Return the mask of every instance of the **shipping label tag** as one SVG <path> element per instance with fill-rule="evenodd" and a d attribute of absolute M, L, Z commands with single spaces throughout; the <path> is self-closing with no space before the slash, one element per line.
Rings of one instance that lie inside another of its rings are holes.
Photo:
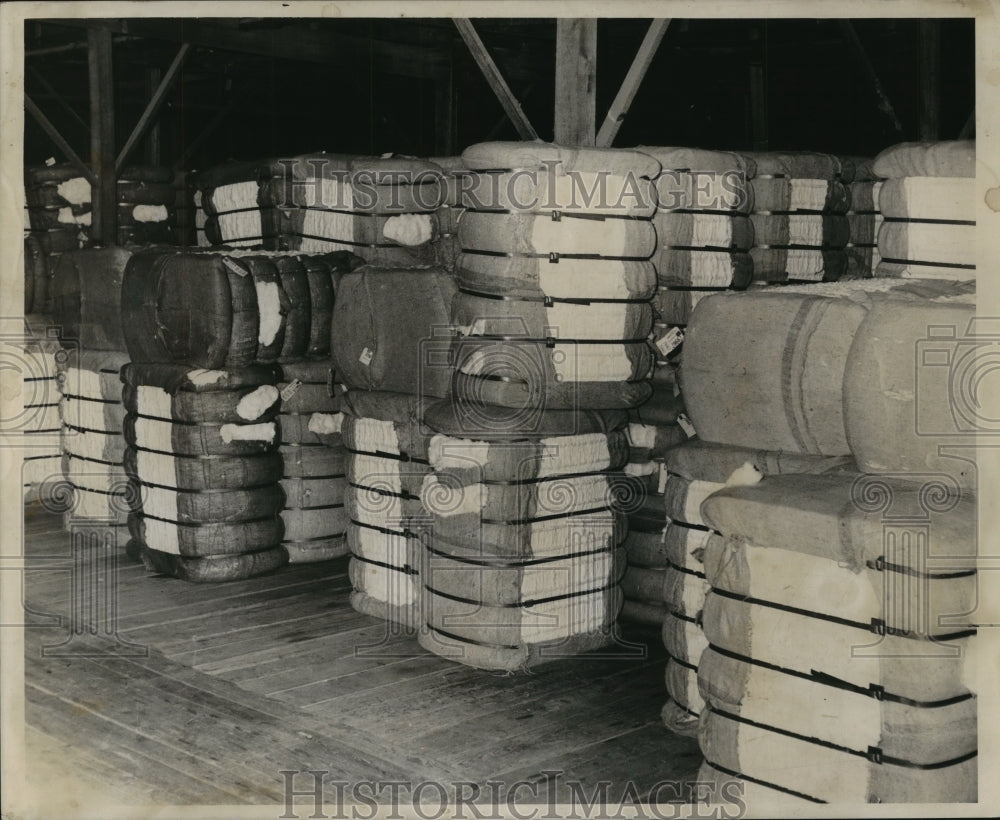
<path fill-rule="evenodd" d="M 290 382 L 281 390 L 280 395 L 282 401 L 287 401 L 291 399 L 302 385 L 302 381 L 296 378 Z"/>
<path fill-rule="evenodd" d="M 683 342 L 684 334 L 680 328 L 676 327 L 672 327 L 662 338 L 657 341 L 656 346 L 661 355 L 665 356 L 674 350 Z"/>
<path fill-rule="evenodd" d="M 683 429 L 688 438 L 693 438 L 696 434 L 694 426 L 686 415 L 682 413 L 678 415 L 677 420 L 678 425 Z"/>
<path fill-rule="evenodd" d="M 363 365 L 368 366 L 370 365 L 374 357 L 374 353 L 369 347 L 365 347 L 362 351 L 359 357 L 359 360 Z"/>
<path fill-rule="evenodd" d="M 223 264 L 232 272 L 242 277 L 246 277 L 249 272 L 234 260 L 224 256 L 222 259 Z"/>

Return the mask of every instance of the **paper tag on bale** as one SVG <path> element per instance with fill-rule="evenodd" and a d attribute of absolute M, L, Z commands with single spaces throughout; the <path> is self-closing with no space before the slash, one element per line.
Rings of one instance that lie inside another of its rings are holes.
<path fill-rule="evenodd" d="M 657 494 L 662 495 L 665 491 L 668 475 L 666 464 L 661 462 L 659 465 L 659 473 L 657 489 Z"/>
<path fill-rule="evenodd" d="M 286 402 L 290 400 L 298 391 L 302 384 L 301 380 L 296 378 L 290 382 L 281 390 L 280 395 L 282 401 Z"/>
<path fill-rule="evenodd" d="M 363 365 L 368 366 L 370 365 L 372 361 L 374 356 L 374 352 L 369 348 L 365 347 L 362 351 L 359 357 L 359 360 Z"/>
<path fill-rule="evenodd" d="M 232 272 L 242 277 L 246 277 L 248 275 L 248 271 L 233 260 L 227 257 L 223 257 L 222 260 L 223 264 Z"/>
<path fill-rule="evenodd" d="M 671 327 L 668 331 L 662 338 L 657 341 L 656 346 L 661 355 L 666 356 L 678 347 L 683 342 L 684 336 L 683 331 L 677 327 Z"/>
<path fill-rule="evenodd" d="M 685 414 L 678 414 L 677 421 L 678 425 L 682 428 L 686 435 L 690 438 L 694 437 L 697 434 L 693 425 Z"/>

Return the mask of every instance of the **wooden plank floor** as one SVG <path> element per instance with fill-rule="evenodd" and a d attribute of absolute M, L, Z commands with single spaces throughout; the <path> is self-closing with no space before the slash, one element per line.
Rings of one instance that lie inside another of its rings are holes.
<path fill-rule="evenodd" d="M 92 559 L 73 566 L 69 541 L 57 517 L 32 510 L 26 518 L 25 628 L 27 748 L 44 773 L 48 756 L 77 759 L 80 776 L 126 801 L 181 804 L 284 803 L 284 771 L 329 771 L 329 781 L 474 781 L 537 782 L 537 801 L 566 796 L 570 781 L 589 796 L 600 781 L 611 781 L 610 796 L 633 793 L 643 798 L 653 785 L 666 780 L 691 781 L 700 761 L 696 742 L 672 734 L 661 725 L 664 653 L 656 630 L 632 628 L 614 650 L 550 663 L 523 674 L 498 674 L 461 666 L 423 651 L 412 634 L 401 633 L 350 608 L 346 559 L 286 568 L 269 576 L 218 585 L 201 585 L 150 575 L 122 555 L 114 573 L 101 575 Z M 99 625 L 115 624 L 119 640 L 71 633 L 72 614 L 113 599 L 118 604 L 113 618 L 101 610 Z M 294 781 L 297 790 L 311 788 L 310 775 Z"/>

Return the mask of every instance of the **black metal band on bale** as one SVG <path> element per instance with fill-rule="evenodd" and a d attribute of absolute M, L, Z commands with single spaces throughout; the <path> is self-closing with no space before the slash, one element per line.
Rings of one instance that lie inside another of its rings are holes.
<path fill-rule="evenodd" d="M 534 338 L 517 335 L 487 334 L 476 334 L 462 337 L 463 339 L 510 343 L 537 344 L 543 344 L 551 348 L 558 344 L 620 345 L 637 344 L 644 344 L 648 341 L 646 337 L 627 339 L 595 339 L 561 338 L 556 337 Z"/>
<path fill-rule="evenodd" d="M 181 522 L 152 515 L 145 512 L 138 512 L 142 518 L 161 522 L 179 527 L 183 527 L 196 529 L 219 526 L 241 526 L 249 524 L 280 521 L 280 517 L 276 515 L 264 516 L 256 518 L 237 521 L 191 522 Z"/>
<path fill-rule="evenodd" d="M 401 566 L 393 565 L 362 556 L 352 551 L 352 558 L 365 563 L 412 576 L 420 575 L 418 571 L 407 564 Z"/>
<path fill-rule="evenodd" d="M 932 701 L 919 701 L 888 692 L 881 684 L 869 683 L 867 687 L 851 683 L 814 669 L 806 673 L 746 656 L 709 643 L 709 648 L 720 655 L 744 663 L 835 688 L 872 698 L 876 700 L 891 702 L 923 709 L 943 708 L 975 697 L 972 692 Z"/>
<path fill-rule="evenodd" d="M 391 497 L 406 500 L 419 501 L 420 497 L 404 491 L 398 492 L 368 486 L 352 482 L 348 482 L 348 486 L 356 490 L 374 493 L 383 497 Z"/>
<path fill-rule="evenodd" d="M 681 659 L 668 652 L 667 653 L 667 658 L 672 662 L 697 674 L 698 668 L 697 664 L 693 664 L 686 660 Z M 686 709 L 694 718 L 699 716 L 698 714 Z"/>
<path fill-rule="evenodd" d="M 510 520 L 502 519 L 480 518 L 482 524 L 489 525 L 516 526 L 544 521 L 557 520 L 574 517 L 580 517 L 602 513 L 613 515 L 611 508 L 607 506 L 603 507 L 593 508 L 583 510 L 522 519 L 512 519 Z"/>
<path fill-rule="evenodd" d="M 407 538 L 419 538 L 418 534 L 408 529 L 398 530 L 394 530 L 362 522 L 355 519 L 351 518 L 349 523 L 355 526 L 393 536 Z"/>
<path fill-rule="evenodd" d="M 923 224 L 965 226 L 975 227 L 977 223 L 976 220 L 952 220 L 937 218 L 932 219 L 928 218 L 894 217 L 884 217 L 883 221 L 887 223 L 894 223 L 911 224 L 909 223 Z"/>
<path fill-rule="evenodd" d="M 421 459 L 405 453 L 393 453 L 377 450 L 363 450 L 355 449 L 345 446 L 344 448 L 349 454 L 356 455 L 367 455 L 375 457 L 389 459 L 404 462 L 410 462 L 429 466 L 430 462 L 426 459 Z"/>
<path fill-rule="evenodd" d="M 62 393 L 62 398 L 65 398 L 104 404 L 122 405 L 121 398 L 106 399 L 68 393 Z M 35 407 L 43 407 L 58 406 L 58 404 L 32 405 Z M 24 381 L 30 381 L 26 379 Z"/>
<path fill-rule="evenodd" d="M 289 545 L 308 544 L 313 542 L 324 541 L 336 538 L 342 538 L 346 536 L 346 531 L 316 536 L 309 538 L 303 538 L 292 540 L 284 540 L 280 543 L 283 545 Z"/>
<path fill-rule="evenodd" d="M 427 545 L 426 549 L 428 553 L 457 562 L 474 566 L 501 569 L 509 569 L 536 566 L 564 560 L 598 555 L 606 553 L 611 554 L 615 553 L 616 547 L 610 546 L 592 550 L 563 554 L 553 556 L 516 561 L 494 560 L 487 558 L 476 558 L 454 555 Z"/>
<path fill-rule="evenodd" d="M 818 738 L 765 724 L 710 706 L 708 708 L 714 713 L 738 723 L 762 729 L 784 736 L 810 743 L 818 746 L 865 759 L 874 764 L 895 766 L 928 771 L 950 767 L 974 758 L 978 755 L 978 751 L 974 750 L 948 760 L 931 763 L 918 763 L 900 758 L 885 755 L 880 747 L 870 746 L 864 751 L 858 750 Z"/>
<path fill-rule="evenodd" d="M 291 506 L 286 505 L 282 508 L 282 512 L 287 511 L 302 511 L 306 512 L 313 511 L 319 511 L 333 509 L 341 509 L 346 506 L 342 503 L 337 504 L 333 504 L 310 506 L 311 507 Z"/>
<path fill-rule="evenodd" d="M 918 266 L 939 267 L 960 270 L 976 270 L 976 264 L 960 264 L 945 262 L 922 261 L 905 259 L 899 259 L 888 257 L 881 257 L 881 261 L 894 264 Z"/>
<path fill-rule="evenodd" d="M 539 303 L 549 306 L 557 303 L 584 306 L 595 304 L 650 304 L 650 299 L 631 298 L 627 299 L 603 298 L 590 297 L 584 298 L 554 297 L 546 295 L 540 296 L 518 296 L 499 294 L 494 294 L 475 290 L 465 287 L 458 287 L 459 293 L 475 297 L 497 301 Z"/>
<path fill-rule="evenodd" d="M 889 635 L 914 640 L 937 642 L 962 639 L 976 634 L 977 630 L 973 628 L 933 637 L 921 635 L 905 630 L 888 627 L 882 619 L 873 618 L 867 623 L 816 612 L 734 593 L 713 587 L 712 592 L 729 599 L 826 621 L 849 627 L 871 632 L 877 635 Z"/>
<path fill-rule="evenodd" d="M 145 479 L 140 475 L 129 474 L 131 479 L 142 486 L 157 489 L 161 489 L 186 495 L 204 495 L 233 493 L 267 488 L 277 486 L 277 482 L 269 481 L 261 484 L 241 485 L 237 488 L 217 488 L 195 489 L 178 488 L 149 481 Z"/>
<path fill-rule="evenodd" d="M 505 604 L 489 605 L 496 608 L 511 609 L 526 608 L 543 604 L 583 597 L 600 593 L 616 587 L 618 583 L 612 582 L 601 587 L 573 592 L 562 595 L 553 596 Z M 424 589 L 434 595 L 461 603 L 484 606 L 482 601 L 439 591 L 424 583 Z"/>
<path fill-rule="evenodd" d="M 277 452 L 276 448 L 264 453 L 251 456 L 235 456 L 231 454 L 183 454 L 155 449 L 137 444 L 128 444 L 129 447 L 137 452 L 145 452 L 157 455 L 167 456 L 176 459 L 211 460 L 242 458 L 252 458 L 258 455 L 265 455 Z"/>
<path fill-rule="evenodd" d="M 669 559 L 666 559 L 666 566 L 676 571 L 702 580 L 706 580 L 706 576 L 704 572 L 702 572 L 678 565 Z M 630 563 L 631 566 L 635 565 Z"/>
<path fill-rule="evenodd" d="M 870 569 L 897 573 L 920 579 L 933 580 L 948 580 L 973 576 L 977 574 L 976 568 L 951 572 L 936 573 L 930 572 L 923 572 L 907 566 L 886 561 L 883 555 L 873 560 L 866 561 L 866 566 Z"/>
<path fill-rule="evenodd" d="M 724 774 L 744 780 L 751 783 L 814 803 L 821 804 L 826 804 L 829 802 L 794 790 L 771 783 L 767 781 L 744 774 L 723 766 L 705 758 L 705 763 Z"/>
<path fill-rule="evenodd" d="M 116 440 L 121 437 L 122 433 L 121 431 L 108 431 L 83 427 L 64 422 L 62 426 L 67 429 L 82 433 L 98 434 Z"/>
<path fill-rule="evenodd" d="M 537 258 L 548 259 L 550 263 L 557 263 L 562 259 L 601 260 L 605 261 L 642 262 L 648 261 L 650 257 L 642 256 L 610 256 L 597 254 L 545 252 L 536 253 L 491 251 L 462 247 L 460 251 L 467 254 L 503 258 Z"/>
<path fill-rule="evenodd" d="M 518 645 L 501 644 L 482 641 L 475 639 L 466 637 L 462 637 L 433 626 L 429 624 L 424 624 L 429 631 L 442 636 L 447 639 L 459 642 L 486 648 L 490 648 L 512 650 L 516 650 L 522 648 Z"/>
<path fill-rule="evenodd" d="M 606 477 L 622 473 L 620 469 L 605 468 L 601 470 L 587 471 L 513 480 L 483 479 L 474 483 L 486 486 L 522 486 L 542 484 L 546 482 L 557 482 L 563 480 L 596 476 Z"/>

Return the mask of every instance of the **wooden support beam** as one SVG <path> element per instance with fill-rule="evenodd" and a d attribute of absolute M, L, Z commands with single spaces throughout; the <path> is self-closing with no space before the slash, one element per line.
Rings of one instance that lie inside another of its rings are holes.
<path fill-rule="evenodd" d="M 625 77 L 613 101 L 597 134 L 596 147 L 606 148 L 611 146 L 621 126 L 642 81 L 654 57 L 670 23 L 670 18 L 660 18 L 652 21 Z"/>
<path fill-rule="evenodd" d="M 25 94 L 24 102 L 26 111 L 34 118 L 56 146 L 64 155 L 81 173 L 93 185 L 97 179 L 91 171 L 59 132 L 27 94 Z"/>
<path fill-rule="evenodd" d="M 48 95 L 76 122 L 89 134 L 89 127 L 87 123 L 65 99 L 64 97 L 59 94 L 43 75 L 33 66 L 26 66 L 26 73 L 32 77 L 42 89 Z"/>
<path fill-rule="evenodd" d="M 145 160 L 147 165 L 157 166 L 161 164 L 162 157 L 161 130 L 158 118 L 150 127 L 146 143 Z M 148 96 L 152 97 L 162 80 L 163 73 L 159 67 L 153 66 L 146 70 L 146 92 Z"/>
<path fill-rule="evenodd" d="M 115 121 L 111 31 L 105 28 L 88 29 L 89 50 L 88 55 L 90 98 L 91 136 L 91 164 L 96 176 L 96 183 L 92 192 L 92 217 L 91 236 L 97 242 L 107 245 L 117 245 L 117 178 L 115 160 Z"/>
<path fill-rule="evenodd" d="M 858 66 L 867 79 L 877 101 L 879 109 L 892 120 L 894 130 L 901 134 L 903 130 L 902 125 L 894 108 L 868 56 L 853 24 L 850 20 L 839 20 L 838 25 L 842 35 L 854 56 Z"/>
<path fill-rule="evenodd" d="M 597 20 L 592 18 L 561 18 L 557 20 L 556 37 L 555 82 L 555 109 L 554 140 L 558 143 L 571 146 L 595 146 Z"/>
<path fill-rule="evenodd" d="M 142 138 L 164 102 L 166 94 L 183 63 L 191 47 L 187 42 L 181 46 L 152 96 L 138 122 L 117 157 L 115 164 L 116 172 L 120 172 L 123 168 L 126 159 L 133 148 Z"/>
<path fill-rule="evenodd" d="M 920 45 L 920 64 L 919 69 L 921 102 L 919 128 L 919 139 L 924 140 L 939 140 L 941 135 L 941 85 L 940 76 L 941 70 L 940 21 L 935 19 L 922 19 L 918 21 Z"/>
<path fill-rule="evenodd" d="M 429 46 L 371 39 L 321 28 L 313 29 L 300 25 L 261 30 L 248 30 L 196 18 L 130 18 L 126 20 L 102 20 L 82 18 L 60 18 L 45 21 L 52 24 L 83 28 L 108 26 L 114 32 L 143 38 L 164 40 L 208 48 L 303 62 L 338 65 L 354 70 L 370 61 L 379 73 L 433 79 L 442 68 L 443 61 L 434 48 Z"/>
<path fill-rule="evenodd" d="M 536 140 L 540 138 L 523 111 L 520 104 L 514 96 L 493 59 L 490 55 L 470 20 L 465 18 L 455 18 L 454 23 L 504 110 L 523 140 Z"/>

